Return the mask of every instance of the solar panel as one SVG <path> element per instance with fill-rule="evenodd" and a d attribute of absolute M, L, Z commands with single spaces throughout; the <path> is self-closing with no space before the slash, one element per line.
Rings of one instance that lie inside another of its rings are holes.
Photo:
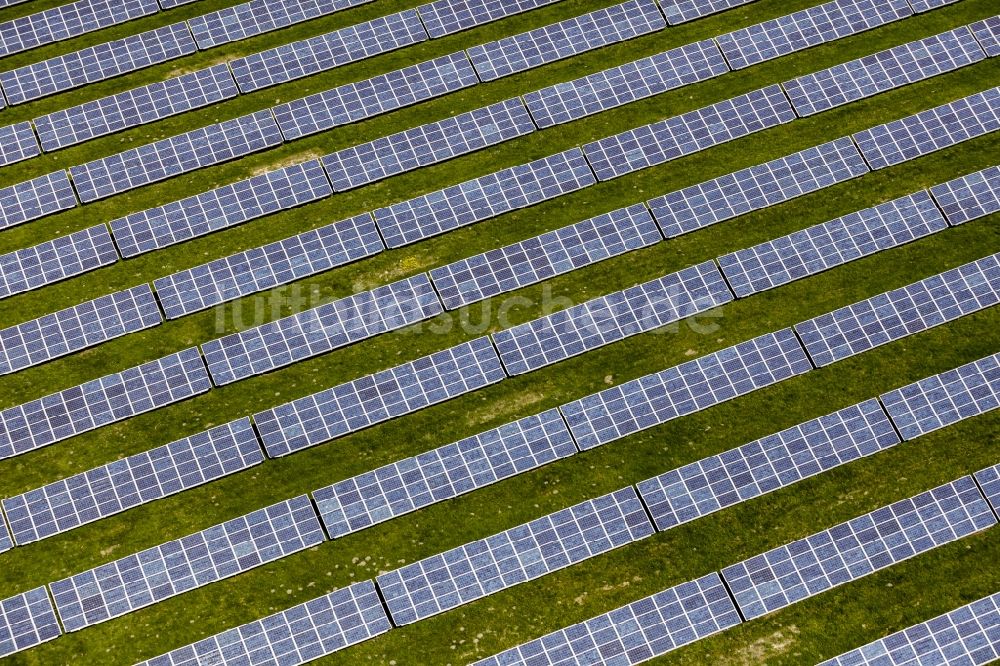
<path fill-rule="evenodd" d="M 499 654 L 477 662 L 472 666 L 564 666 L 570 664 L 614 664 L 618 666 L 633 666 L 739 624 L 741 619 L 718 573 L 714 572 L 697 580 L 681 584 L 593 618 L 509 649 Z"/>
<path fill-rule="evenodd" d="M 474 302 L 529 285 L 662 241 L 658 228 L 644 205 L 636 204 L 513 244 L 430 270 L 431 279 L 447 310 L 455 310 Z"/>
<path fill-rule="evenodd" d="M 1000 86 L 967 97 L 905 118 L 871 128 L 858 133 L 853 136 L 864 157 L 874 170 L 890 167 L 1000 129 Z"/>
<path fill-rule="evenodd" d="M 37 156 L 41 153 L 35 133 L 30 122 L 21 122 L 0 128 L 0 166 L 4 166 Z"/>
<path fill-rule="evenodd" d="M 0 0 L 0 7 L 7 7 L 23 3 L 28 0 Z"/>
<path fill-rule="evenodd" d="M 343 191 L 488 147 L 533 132 L 536 128 L 520 98 L 513 98 L 492 105 L 423 125 L 326 155 L 322 160 L 336 191 Z"/>
<path fill-rule="evenodd" d="M 168 444 L 109 463 L 3 500 L 3 508 L 9 519 L 14 540 L 20 545 L 34 542 L 209 482 L 254 466 L 265 460 L 249 418 L 243 418 L 195 434 Z"/>
<path fill-rule="evenodd" d="M 921 191 L 820 224 L 756 246 L 719 257 L 718 262 L 729 284 L 739 298 L 770 289 L 929 235 L 947 228 L 948 224 L 927 192 Z"/>
<path fill-rule="evenodd" d="M 921 664 L 959 665 L 964 664 L 985 664 L 1000 658 L 1000 592 L 973 602 L 955 610 L 900 631 L 824 662 L 819 666 L 907 666 Z"/>
<path fill-rule="evenodd" d="M 1000 406 L 1000 353 L 921 380 L 881 395 L 880 399 L 902 436 L 907 441 L 973 416 L 988 412 Z"/>
<path fill-rule="evenodd" d="M 478 80 L 464 52 L 458 52 L 397 70 L 358 82 L 350 83 L 276 106 L 273 111 L 286 139 L 290 140 L 374 116 L 476 84 Z"/>
<path fill-rule="evenodd" d="M 974 476 L 981 490 L 995 512 L 1000 511 L 1000 465 L 995 465 L 979 471 Z"/>
<path fill-rule="evenodd" d="M 1000 56 L 1000 15 L 997 15 L 972 24 L 971 28 L 975 36 L 988 56 L 993 57 Z"/>
<path fill-rule="evenodd" d="M 956 225 L 1000 211 L 1000 167 L 995 166 L 931 187 L 931 193 L 944 212 L 950 225 Z"/>
<path fill-rule="evenodd" d="M 220 386 L 295 363 L 365 339 L 428 319 L 442 312 L 442 307 L 426 275 L 420 275 L 324 304 L 297 314 L 204 343 L 202 350 L 214 383 Z"/>
<path fill-rule="evenodd" d="M 730 302 L 733 296 L 714 262 L 708 261 L 642 284 L 586 302 L 493 334 L 494 341 L 507 372 L 512 375 L 527 373 L 617 341 L 673 323 Z"/>
<path fill-rule="evenodd" d="M 117 292 L 20 324 L 0 330 L 0 374 L 12 373 L 128 334 L 161 324 L 162 316 L 148 283 L 133 288 Z"/>
<path fill-rule="evenodd" d="M 427 36 L 415 10 L 407 10 L 370 21 L 233 60 L 229 63 L 241 91 L 246 93 L 311 75 L 426 40 Z M 379 91 L 391 95 L 391 90 L 384 89 Z"/>
<path fill-rule="evenodd" d="M 919 554 L 992 526 L 997 522 L 970 475 L 893 504 L 723 569 L 722 574 L 744 617 L 750 620 L 885 568 Z"/>
<path fill-rule="evenodd" d="M 812 367 L 792 328 L 761 336 L 722 350 L 599 392 L 560 407 L 580 449 L 587 450 L 678 417 L 695 412 L 809 371 Z"/>
<path fill-rule="evenodd" d="M 155 0 L 80 0 L 62 5 L 0 23 L 0 57 L 26 51 L 43 45 L 61 41 L 158 12 L 159 8 Z"/>
<path fill-rule="evenodd" d="M 766 494 L 860 458 L 875 454 L 900 442 L 891 422 L 876 399 L 872 399 L 803 423 L 715 456 L 711 456 L 639 483 L 637 488 L 659 532 Z"/>
<path fill-rule="evenodd" d="M 471 47 L 467 52 L 481 80 L 490 81 L 611 44 L 666 28 L 666 23 L 654 0 L 629 0 L 624 3 L 585 14 L 527 32 Z"/>
<path fill-rule="evenodd" d="M 164 10 L 174 8 L 182 5 L 189 4 L 199 0 L 158 0 L 159 4 Z"/>
<path fill-rule="evenodd" d="M 572 565 L 649 536 L 655 532 L 633 487 L 629 486 L 622 490 L 587 501 L 491 536 L 427 558 L 378 576 L 376 581 L 396 626 L 410 624 Z"/>
<path fill-rule="evenodd" d="M 736 70 L 824 43 L 869 30 L 912 15 L 912 11 L 906 0 L 836 0 L 718 36 L 717 41 L 732 68 Z"/>
<path fill-rule="evenodd" d="M 0 190 L 0 230 L 77 206 L 77 199 L 67 173 L 63 171 L 56 171 Z"/>
<path fill-rule="evenodd" d="M 747 4 L 756 0 L 659 0 L 660 6 L 666 16 L 668 24 L 676 25 Z"/>
<path fill-rule="evenodd" d="M 984 59 L 985 55 L 968 27 L 964 27 L 905 44 L 788 81 L 783 84 L 799 116 L 807 116 L 951 71 Z"/>
<path fill-rule="evenodd" d="M 597 183 L 579 147 L 538 160 L 499 171 L 374 211 L 375 220 L 389 249 L 399 247 L 517 209 L 526 207 Z"/>
<path fill-rule="evenodd" d="M 421 18 L 431 38 L 438 38 L 464 30 L 554 3 L 561 0 L 506 0 L 502 3 L 491 0 L 438 0 L 431 3 L 422 5 L 417 8 Z"/>
<path fill-rule="evenodd" d="M 227 43 L 244 39 L 330 14 L 343 9 L 367 3 L 371 0 L 256 0 L 243 3 L 191 18 L 188 22 L 194 37 L 200 49 L 207 49 Z"/>
<path fill-rule="evenodd" d="M 4 552 L 12 548 L 14 544 L 11 538 L 9 530 L 5 518 L 0 514 L 0 552 Z"/>
<path fill-rule="evenodd" d="M 155 208 L 145 210 L 111 221 L 110 227 L 122 256 L 127 258 L 165 247 L 329 196 L 332 192 L 329 181 L 319 161 L 313 160 L 268 172 Z"/>
<path fill-rule="evenodd" d="M 647 202 L 666 237 L 670 238 L 804 195 L 865 174 L 869 169 L 849 136 L 742 170 L 653 199 Z"/>
<path fill-rule="evenodd" d="M 393 368 L 346 383 L 255 414 L 254 420 L 268 455 L 272 457 L 279 457 L 458 396 L 500 381 L 506 377 L 489 337 L 482 337 Z"/>
<path fill-rule="evenodd" d="M 797 324 L 795 328 L 814 364 L 821 367 L 906 337 L 1000 303 L 1000 252 L 895 290 L 888 291 L 871 298 Z"/>
<path fill-rule="evenodd" d="M 70 167 L 70 173 L 82 201 L 86 203 L 195 170 L 247 155 L 282 143 L 283 139 L 270 111 L 264 110 L 181 134 L 78 166 Z"/>
<path fill-rule="evenodd" d="M 33 122 L 38 132 L 43 149 L 48 152 L 87 141 L 91 139 L 152 122 L 191 110 L 211 105 L 236 96 L 238 90 L 227 65 L 223 63 L 85 103 L 36 118 Z"/>
<path fill-rule="evenodd" d="M 141 69 L 196 52 L 197 48 L 185 23 L 181 22 L 114 41 L 100 44 L 71 53 L 0 73 L 0 84 L 9 104 L 15 105 Z"/>
<path fill-rule="evenodd" d="M 4 657 L 41 644 L 60 636 L 61 631 L 46 588 L 42 586 L 0 601 L 0 658 Z"/>
<path fill-rule="evenodd" d="M 360 215 L 266 245 L 216 260 L 155 280 L 153 284 L 162 307 L 168 318 L 175 318 L 244 296 L 297 280 L 381 252 L 384 248 L 371 215 L 365 213 Z"/>
<path fill-rule="evenodd" d="M 456 497 L 575 454 L 577 450 L 559 411 L 554 409 L 506 424 L 497 428 L 382 467 L 316 490 L 312 495 L 327 532 L 334 539 L 448 499 Z"/>
<path fill-rule="evenodd" d="M 584 146 L 585 153 L 599 180 L 604 181 L 638 170 L 663 163 L 794 120 L 795 114 L 779 84 L 768 87 L 690 112 L 604 138 Z"/>
<path fill-rule="evenodd" d="M 541 128 L 567 122 L 721 75 L 730 71 L 714 40 L 710 39 L 689 44 L 661 53 L 528 93 L 523 98 L 536 124 Z"/>
<path fill-rule="evenodd" d="M 101 224 L 27 248 L 0 255 L 0 298 L 28 291 L 114 263 L 119 259 L 106 224 Z"/>
<path fill-rule="evenodd" d="M 392 628 L 372 581 L 363 581 L 349 586 L 267 617 L 218 634 L 141 663 L 136 666 L 193 666 L 197 664 L 212 664 L 216 666 L 268 666 L 274 664 L 296 666 L 364 641 Z"/>
<path fill-rule="evenodd" d="M 0 411 L 0 459 L 9 458 L 138 414 L 152 410 L 209 390 L 210 381 L 197 347 L 192 347 L 181 352 L 73 387 L 51 395 Z"/>
<path fill-rule="evenodd" d="M 959 0 L 909 0 L 909 4 L 913 7 L 913 11 L 916 13 L 926 12 L 927 11 L 957 2 Z"/>
<path fill-rule="evenodd" d="M 72 632 L 112 619 L 183 593 L 236 575 L 322 543 L 325 536 L 308 495 L 301 495 L 181 538 L 173 540 L 51 583 L 50 588 L 59 616 L 66 631 Z"/>

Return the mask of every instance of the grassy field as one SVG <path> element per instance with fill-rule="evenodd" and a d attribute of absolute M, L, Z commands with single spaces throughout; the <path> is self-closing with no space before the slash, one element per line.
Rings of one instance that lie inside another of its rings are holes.
<path fill-rule="evenodd" d="M 992 309 L 375 527 L 15 655 L 10 664 L 131 664 L 239 624 L 741 444 L 1000 350 L 1000 309 Z M 726 306 L 712 316 L 634 338 L 189 491 L 0 555 L 0 599 L 291 497 L 771 331 L 1000 251 L 1000 216 L 994 215 Z M 342 651 L 315 663 L 423 665 L 463 664 L 999 462 L 1000 412 L 992 412 L 542 578 Z M 316 304 L 410 276 L 461 258 L 811 146 L 1000 84 L 1000 59 L 993 59 L 450 233 L 0 378 L 0 408 L 6 408 Z M 77 303 L 407 198 L 996 14 L 996 0 L 964 0 L 954 5 L 459 158 L 0 301 L 0 327 L 10 326 Z M 665 656 L 657 664 L 811 664 L 1000 589 L 1000 529 L 991 529 Z M 494 331 L 503 299 L 493 299 L 394 334 L 384 335 L 0 463 L 0 497 L 18 493 Z M 259 173 L 817 4 L 817 0 L 760 0 L 748 6 L 487 84 L 0 232 L 1 254 Z M 1000 135 L 996 134 L 523 289 L 506 313 L 512 324 L 637 283 L 998 163 Z M 568 1 L 0 169 L 0 187 L 288 100 L 596 9 L 614 2 Z M 378 0 L 365 6 L 0 112 L 6 124 L 412 6 L 395 0 Z M 206 0 L 113 28 L 0 60 L 0 69 L 8 69 L 233 4 L 232 0 Z M 36 0 L 0 11 L 0 22 L 62 1 Z"/>

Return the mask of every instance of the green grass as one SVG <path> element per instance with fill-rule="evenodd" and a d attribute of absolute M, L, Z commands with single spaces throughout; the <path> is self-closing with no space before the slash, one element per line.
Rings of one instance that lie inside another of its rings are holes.
<path fill-rule="evenodd" d="M 764 390 L 296 555 L 16 655 L 11 664 L 130 664 L 355 582 L 847 406 L 904 384 L 999 351 L 1000 310 L 985 311 Z M 723 307 L 709 335 L 686 324 L 637 337 L 195 489 L 0 555 L 0 599 L 397 460 L 768 332 L 999 251 L 999 216 L 995 215 Z M 1000 461 L 1000 414 L 995 411 L 736 507 L 367 642 L 316 664 L 464 664 Z M 297 310 L 293 294 L 340 297 L 789 153 L 1000 84 L 1000 59 L 994 59 L 406 247 L 0 379 L 1 409 L 237 331 L 240 310 L 244 327 Z M 993 0 L 965 0 L 952 6 L 553 129 L 150 254 L 0 302 L 0 328 L 384 205 L 989 16 L 997 11 Z M 1000 530 L 990 530 L 670 654 L 655 664 L 795 664 L 815 662 L 1000 589 Z M 496 330 L 500 298 L 398 333 L 386 335 L 188 400 L 0 463 L 0 497 L 11 495 Z M 276 164 L 345 147 L 815 4 L 813 0 L 761 0 L 749 6 L 497 81 L 7 230 L 0 234 L 0 252 L 7 252 L 242 178 Z M 576 303 L 998 163 L 1000 138 L 996 134 L 520 290 L 508 316 L 513 324 L 539 317 L 553 298 Z M 567 0 L 552 6 L 1 169 L 1 186 L 325 89 L 614 3 Z M 413 6 L 380 0 L 369 5 L 2 112 L 2 123 L 15 122 L 191 69 Z M 202 13 L 232 2 L 208 0 L 3 60 L 5 69 Z M 58 3 L 46 0 L 3 10 L 0 20 Z"/>

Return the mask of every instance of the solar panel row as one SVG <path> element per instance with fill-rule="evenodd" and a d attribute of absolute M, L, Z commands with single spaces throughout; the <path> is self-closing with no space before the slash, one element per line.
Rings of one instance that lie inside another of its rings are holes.
<path fill-rule="evenodd" d="M 4 552 L 10 549 L 14 546 L 6 520 L 2 514 L 0 514 L 0 553 Z"/>
<path fill-rule="evenodd" d="M 0 0 L 0 7 L 7 7 L 16 5 L 28 1 L 26 0 Z"/>
<path fill-rule="evenodd" d="M 158 0 L 159 4 L 164 10 L 187 4 L 189 4 L 199 0 Z"/>
<path fill-rule="evenodd" d="M 75 207 L 77 203 L 77 199 L 66 171 L 56 171 L 33 179 L 0 189 L 0 229 L 4 229 L 60 211 Z"/>
<path fill-rule="evenodd" d="M 60 636 L 62 632 L 46 588 L 42 586 L 0 601 L 0 658 L 35 646 Z"/>
<path fill-rule="evenodd" d="M 25 121 L 6 126 L 0 128 L 0 166 L 4 166 L 37 156 L 41 153 L 37 138 L 30 122 Z"/>
<path fill-rule="evenodd" d="M 915 13 L 921 13 L 957 2 L 959 0 L 909 0 L 909 4 L 912 6 Z"/>
<path fill-rule="evenodd" d="M 155 13 L 160 9 L 155 0 L 79 0 L 62 5 L 0 23 L 0 57 L 22 52 L 47 44 L 68 39 Z"/>
<path fill-rule="evenodd" d="M 1000 465 L 995 465 L 977 472 L 974 476 L 981 490 L 995 512 L 1000 512 Z"/>
<path fill-rule="evenodd" d="M 670 25 L 676 25 L 753 2 L 756 0 L 659 0 L 660 5 Z"/>
<path fill-rule="evenodd" d="M 0 255 L 0 298 L 34 289 L 117 262 L 118 255 L 107 227 L 101 224 L 27 248 Z"/>
<path fill-rule="evenodd" d="M 307 3 L 300 0 L 252 0 L 241 4 L 225 8 L 189 19 L 188 24 L 200 49 L 207 49 L 292 25 L 365 3 L 372 0 L 311 0 Z"/>
<path fill-rule="evenodd" d="M 993 166 L 932 187 L 931 193 L 943 211 L 951 225 L 958 225 L 1000 211 L 1000 166 Z"/>
<path fill-rule="evenodd" d="M 438 38 L 464 30 L 560 1 L 561 0 L 506 0 L 500 3 L 493 0 L 437 0 L 428 4 L 417 7 L 421 19 L 431 38 Z"/>
<path fill-rule="evenodd" d="M 1000 56 L 1000 14 L 972 24 L 971 27 L 975 36 L 988 56 L 994 57 Z"/>

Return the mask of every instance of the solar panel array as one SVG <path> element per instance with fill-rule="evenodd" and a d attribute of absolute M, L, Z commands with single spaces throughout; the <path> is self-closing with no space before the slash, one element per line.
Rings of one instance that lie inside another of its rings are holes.
<path fill-rule="evenodd" d="M 158 0 L 160 5 L 164 10 L 169 9 L 177 7 L 183 5 L 188 4 L 199 0 Z"/>
<path fill-rule="evenodd" d="M 415 622 L 544 575 L 644 538 L 655 532 L 634 489 L 630 487 L 587 501 L 481 540 L 475 541 L 378 576 L 376 581 L 396 627 Z"/>
<path fill-rule="evenodd" d="M 9 520 L 14 539 L 19 546 L 34 542 L 209 482 L 251 467 L 265 461 L 249 418 L 242 418 L 141 453 L 136 454 L 3 500 L 3 508 Z"/>
<path fill-rule="evenodd" d="M 696 412 L 813 369 L 791 328 L 762 336 L 659 372 L 599 392 L 560 407 L 581 450 L 590 449 L 683 415 Z"/>
<path fill-rule="evenodd" d="M 950 224 L 956 225 L 1000 211 L 1000 167 L 995 166 L 931 187 L 931 193 L 944 212 Z"/>
<path fill-rule="evenodd" d="M 45 587 L 42 586 L 0 601 L 0 658 L 35 646 L 60 636 L 62 632 Z"/>
<path fill-rule="evenodd" d="M 173 403 L 210 389 L 210 381 L 198 349 L 193 347 L 180 352 L 13 407 L 0 411 L 0 459 L 12 457 L 95 428 Z"/>
<path fill-rule="evenodd" d="M 38 156 L 41 152 L 34 130 L 30 122 L 20 122 L 0 128 L 0 166 L 6 166 L 27 159 Z"/>
<path fill-rule="evenodd" d="M 877 252 L 904 244 L 947 228 L 948 224 L 927 192 L 921 191 L 820 224 L 756 246 L 719 257 L 718 262 L 729 284 L 740 298 L 785 284 Z"/>
<path fill-rule="evenodd" d="M 101 224 L 30 247 L 0 255 L 0 298 L 31 290 L 114 263 L 119 259 L 107 227 Z"/>
<path fill-rule="evenodd" d="M 919 13 L 927 11 L 957 2 L 959 0 L 909 0 L 910 5 L 913 7 L 914 12 Z"/>
<path fill-rule="evenodd" d="M 612 664 L 623 666 L 633 666 L 739 624 L 741 619 L 719 575 L 714 572 L 697 580 L 681 584 L 593 618 L 520 645 L 478 662 L 473 666 L 562 666 L 566 664 Z"/>
<path fill-rule="evenodd" d="M 610 44 L 619 42 L 666 28 L 666 23 L 654 0 L 629 0 L 623 3 L 572 18 L 527 32 L 469 48 L 468 54 L 481 80 L 489 81 Z"/>
<path fill-rule="evenodd" d="M 384 248 L 371 215 L 366 213 L 269 244 L 219 259 L 157 279 L 153 284 L 167 318 L 175 318 L 318 273 L 381 252 Z"/>
<path fill-rule="evenodd" d="M 566 122 L 656 95 L 677 88 L 713 78 L 730 71 L 714 40 L 710 39 L 689 44 L 570 81 L 557 84 L 524 95 L 525 102 L 538 127 L 543 128 Z"/>
<path fill-rule="evenodd" d="M 0 189 L 0 229 L 4 229 L 60 211 L 75 207 L 78 203 L 73 188 L 65 171 L 56 171 L 33 179 Z"/>
<path fill-rule="evenodd" d="M 77 631 L 197 588 L 235 575 L 322 543 L 326 538 L 307 494 L 302 495 L 178 539 L 167 542 L 49 584 L 63 626 L 67 632 Z"/>
<path fill-rule="evenodd" d="M 26 0 L 0 0 L 0 7 L 7 7 L 16 5 L 28 1 Z"/>
<path fill-rule="evenodd" d="M 269 457 L 278 457 L 300 450 L 483 387 L 506 378 L 499 359 L 488 337 L 482 337 L 389 369 L 290 402 L 254 415 L 254 420 Z"/>
<path fill-rule="evenodd" d="M 1000 406 L 1000 354 L 996 354 L 934 376 L 929 377 L 881 395 L 880 399 L 904 439 L 909 440 L 973 416 L 988 412 Z"/>
<path fill-rule="evenodd" d="M 984 59 L 985 55 L 968 27 L 964 27 L 905 44 L 788 81 L 783 84 L 799 116 L 807 116 L 960 68 Z"/>
<path fill-rule="evenodd" d="M 220 64 L 102 98 L 35 118 L 34 123 L 45 151 L 49 152 L 133 127 L 149 123 L 194 109 L 208 106 L 237 95 L 238 90 L 227 65 Z"/>
<path fill-rule="evenodd" d="M 558 409 L 536 414 L 419 455 L 401 460 L 314 491 L 312 495 L 327 532 L 334 539 L 451 498 L 575 454 L 577 450 Z"/>
<path fill-rule="evenodd" d="M 200 49 L 207 49 L 313 19 L 344 9 L 366 3 L 372 0 L 313 0 L 307 3 L 300 0 L 250 0 L 250 1 L 189 19 L 188 24 Z"/>
<path fill-rule="evenodd" d="M 670 25 L 676 25 L 753 2 L 756 0 L 660 0 L 660 5 Z"/>
<path fill-rule="evenodd" d="M 128 334 L 161 324 L 162 316 L 148 283 L 133 288 L 117 292 L 20 324 L 0 330 L 0 374 L 12 373 L 101 343 Z"/>
<path fill-rule="evenodd" d="M 852 581 L 939 546 L 992 526 L 998 522 L 969 475 L 955 481 L 871 512 L 831 528 L 725 568 L 722 574 L 737 603 L 744 618 L 751 620 L 847 582 Z"/>
<path fill-rule="evenodd" d="M 663 163 L 794 120 L 796 116 L 780 85 L 774 85 L 690 112 L 601 139 L 583 146 L 585 153 L 599 180 L 604 181 L 638 170 Z"/>
<path fill-rule="evenodd" d="M 1000 86 L 967 97 L 905 118 L 871 128 L 855 134 L 854 138 L 865 158 L 874 170 L 898 164 L 1000 129 Z"/>
<path fill-rule="evenodd" d="M 733 296 L 715 262 L 708 261 L 648 282 L 586 302 L 493 334 L 493 338 L 507 372 L 512 375 L 523 374 L 626 338 L 664 326 L 712 309 L 733 300 Z"/>
<path fill-rule="evenodd" d="M 44 45 L 71 38 L 158 12 L 159 8 L 155 0 L 80 0 L 62 5 L 0 23 L 0 57 L 22 52 Z"/>
<path fill-rule="evenodd" d="M 528 163 L 502 170 L 422 196 L 374 211 L 375 220 L 389 249 L 399 247 L 507 212 L 532 205 L 597 183 L 581 149 L 575 148 Z"/>
<path fill-rule="evenodd" d="M 420 275 L 324 304 L 297 314 L 204 343 L 201 348 L 215 385 L 222 385 L 260 374 L 387 332 L 430 318 L 442 312 L 442 307 L 425 273 Z"/>
<path fill-rule="evenodd" d="M 454 310 L 474 302 L 545 280 L 624 253 L 663 241 L 658 228 L 644 205 L 635 205 L 600 215 L 569 226 L 430 270 L 430 277 L 446 309 Z"/>
<path fill-rule="evenodd" d="M 372 581 L 363 581 L 338 590 L 254 622 L 242 625 L 141 663 L 136 666 L 186 666 L 211 663 L 216 666 L 262 666 L 266 664 L 301 664 L 361 642 L 389 630 L 391 625 Z"/>
<path fill-rule="evenodd" d="M 994 16 L 972 24 L 971 27 L 975 36 L 988 56 L 993 57 L 1000 56 L 1000 15 Z"/>
<path fill-rule="evenodd" d="M 438 0 L 418 7 L 418 11 L 430 37 L 437 38 L 491 22 L 556 2 L 561 0 L 506 0 L 502 3 L 491 0 Z"/>
<path fill-rule="evenodd" d="M 388 177 L 469 153 L 533 132 L 536 128 L 520 98 L 513 98 L 495 104 L 407 130 L 332 153 L 323 158 L 323 165 L 329 175 L 335 190 L 342 191 L 368 184 Z"/>
<path fill-rule="evenodd" d="M 465 52 L 457 52 L 358 82 L 350 83 L 273 107 L 273 112 L 286 139 L 290 140 L 380 114 L 473 85 L 479 82 Z"/>
<path fill-rule="evenodd" d="M 115 241 L 123 256 L 127 258 L 171 245 L 273 213 L 329 196 L 333 190 L 319 160 L 312 160 L 265 173 L 155 208 L 142 211 L 112 221 L 110 225 Z"/>
<path fill-rule="evenodd" d="M 869 169 L 849 136 L 739 171 L 653 199 L 647 202 L 666 237 L 671 238 L 756 210 L 780 203 L 791 199 L 866 174 Z"/>
<path fill-rule="evenodd" d="M 637 488 L 658 530 L 662 531 L 763 495 L 860 458 L 880 452 L 900 442 L 891 422 L 876 399 L 871 399 L 760 439 L 724 453 L 706 458 L 639 483 Z"/>
<path fill-rule="evenodd" d="M 1000 511 L 1000 465 L 995 465 L 977 472 L 974 476 L 983 494 L 995 511 Z"/>
<path fill-rule="evenodd" d="M 905 0 L 834 0 L 829 2 L 719 36 L 716 41 L 733 69 L 740 69 L 817 45 L 869 30 L 887 23 L 911 16 L 913 12 Z"/>
<path fill-rule="evenodd" d="M 1000 303 L 1000 254 L 995 254 L 898 289 L 885 292 L 874 297 L 797 324 L 795 328 L 814 364 L 821 367 Z"/>
<path fill-rule="evenodd" d="M 0 553 L 4 552 L 12 548 L 14 544 L 11 537 L 6 520 L 1 514 L 0 516 Z"/>

